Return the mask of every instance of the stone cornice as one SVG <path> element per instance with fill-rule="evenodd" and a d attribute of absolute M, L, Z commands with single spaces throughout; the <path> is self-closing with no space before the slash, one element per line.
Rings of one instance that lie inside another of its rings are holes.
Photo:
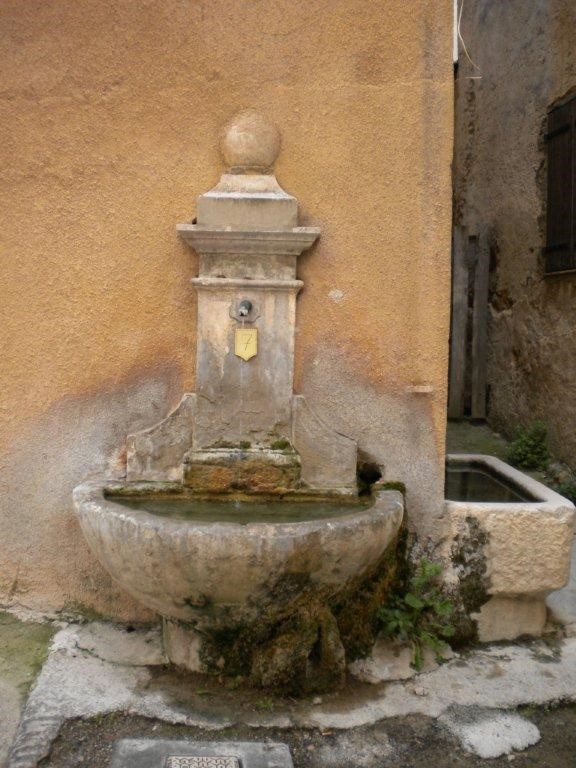
<path fill-rule="evenodd" d="M 235 291 L 239 289 L 248 290 L 285 291 L 297 293 L 303 286 L 303 281 L 297 280 L 257 279 L 225 278 L 201 276 L 191 280 L 192 284 L 199 290 L 218 291 Z"/>
<path fill-rule="evenodd" d="M 274 255 L 281 254 L 297 256 L 305 250 L 311 247 L 320 234 L 320 229 L 316 227 L 299 227 L 283 230 L 240 230 L 208 228 L 192 224 L 178 224 L 177 233 L 201 255 L 217 254 L 260 255 Z"/>

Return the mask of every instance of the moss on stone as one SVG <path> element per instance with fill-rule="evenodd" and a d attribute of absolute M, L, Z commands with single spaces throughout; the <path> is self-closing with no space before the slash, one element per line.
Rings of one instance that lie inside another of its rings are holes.
<path fill-rule="evenodd" d="M 404 495 L 406 494 L 406 487 L 404 483 L 400 481 L 389 481 L 381 484 L 381 488 L 385 490 L 394 490 L 398 491 Z"/>
<path fill-rule="evenodd" d="M 271 443 L 270 448 L 275 451 L 292 451 L 294 450 L 291 444 L 286 438 L 281 438 L 276 440 Z"/>
<path fill-rule="evenodd" d="M 219 457 L 212 463 L 205 462 L 185 464 L 184 481 L 186 485 L 198 493 L 213 494 L 224 494 L 237 491 L 272 494 L 284 494 L 287 490 L 297 488 L 300 482 L 300 466 L 297 458 L 292 462 L 277 464 L 264 457 L 252 457 L 244 459 Z"/>
<path fill-rule="evenodd" d="M 349 595 L 336 610 L 337 620 L 348 662 L 368 655 L 374 644 L 378 631 L 377 611 L 386 602 L 403 569 L 405 542 L 405 533 L 403 529 L 397 538 L 388 548 L 381 559 L 373 576 L 364 580 L 351 589 Z"/>
<path fill-rule="evenodd" d="M 312 601 L 306 606 L 302 604 L 286 623 L 281 632 L 267 643 L 255 650 L 252 657 L 250 676 L 252 682 L 263 687 L 286 688 L 297 694 L 306 694 L 324 691 L 343 684 L 345 672 L 345 654 L 340 637 L 337 623 L 330 609 L 318 601 Z"/>
<path fill-rule="evenodd" d="M 68 601 L 64 606 L 61 612 L 62 616 L 66 617 L 70 617 L 74 620 L 83 620 L 88 622 L 95 621 L 103 621 L 109 618 L 104 615 L 93 608 L 79 601 Z"/>
<path fill-rule="evenodd" d="M 488 601 L 489 597 L 487 590 L 486 578 L 487 566 L 484 548 L 488 541 L 488 535 L 481 527 L 477 519 L 470 516 L 466 518 L 466 530 L 457 536 L 452 547 L 451 557 L 453 566 L 458 576 L 459 582 L 451 597 L 456 607 L 453 617 L 453 623 L 455 628 L 454 645 L 460 646 L 477 641 L 478 637 L 476 622 L 470 617 L 475 613 Z"/>
<path fill-rule="evenodd" d="M 389 546 L 373 573 L 349 584 L 345 595 L 335 600 L 330 589 L 319 590 L 306 573 L 293 573 L 274 583 L 266 597 L 259 602 L 261 618 L 253 624 L 212 631 L 204 636 L 201 659 L 206 668 L 231 677 L 241 676 L 254 685 L 277 688 L 293 695 L 301 695 L 324 692 L 338 687 L 344 682 L 346 661 L 358 658 L 370 652 L 376 638 L 378 609 L 386 600 L 397 573 L 397 540 Z"/>
<path fill-rule="evenodd" d="M 49 643 L 55 631 L 50 624 L 23 622 L 8 613 L 0 613 L 0 677 L 16 687 L 22 697 L 26 695 L 40 670 L 47 655 Z"/>

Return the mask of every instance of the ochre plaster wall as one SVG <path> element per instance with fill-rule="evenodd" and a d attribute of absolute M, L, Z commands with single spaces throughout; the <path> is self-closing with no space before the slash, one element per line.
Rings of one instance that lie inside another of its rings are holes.
<path fill-rule="evenodd" d="M 173 0 L 132 2 L 128 0 L 6 0 L 0 5 L 1 57 L 3 62 L 1 227 L 2 251 L 2 344 L 0 601 L 45 609 L 88 608 L 123 619 L 143 619 L 149 616 L 114 585 L 86 549 L 69 501 L 72 487 L 89 474 L 122 472 L 124 435 L 158 421 L 194 383 L 196 296 L 188 281 L 198 270 L 195 255 L 175 236 L 175 223 L 193 218 L 196 196 L 214 185 L 222 169 L 215 141 L 216 131 L 235 110 L 249 106 L 267 114 L 282 128 L 283 149 L 275 170 L 282 186 L 301 200 L 301 220 L 323 228 L 319 245 L 301 259 L 300 274 L 306 286 L 298 302 L 295 385 L 328 424 L 358 440 L 362 451 L 385 465 L 386 478 L 406 481 L 411 522 L 424 537 L 432 534 L 441 511 L 449 293 L 450 173 L 452 130 L 451 0 L 340 0 L 312 3 L 305 0 Z M 434 393 L 414 396 L 406 388 L 425 382 Z"/>
<path fill-rule="evenodd" d="M 547 424 L 551 448 L 555 455 L 576 467 L 576 276 L 545 277 L 542 249 L 545 244 L 546 162 L 545 140 L 547 107 L 576 85 L 576 4 L 571 0 L 508 0 L 504 2 L 478 0 L 465 4 L 461 30 L 471 57 L 478 68 L 474 69 L 461 51 L 457 88 L 456 133 L 455 221 L 474 230 L 479 225 L 488 224 L 491 240 L 490 342 L 488 372 L 490 420 L 511 437 L 517 427 L 541 419 Z"/>

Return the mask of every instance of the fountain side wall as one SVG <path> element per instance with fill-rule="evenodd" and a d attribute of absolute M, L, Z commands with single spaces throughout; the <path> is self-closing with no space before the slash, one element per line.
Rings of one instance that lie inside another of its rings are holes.
<path fill-rule="evenodd" d="M 300 200 L 300 223 L 321 226 L 321 241 L 299 261 L 299 276 L 306 283 L 297 304 L 296 388 L 327 424 L 357 441 L 364 456 L 384 465 L 386 478 L 406 482 L 409 523 L 424 536 L 433 535 L 442 504 L 449 293 L 450 175 L 452 128 L 451 1 L 422 0 L 379 3 L 351 0 L 325 5 L 296 0 L 279 0 L 265 10 L 252 0 L 144 3 L 48 0 L 33 5 L 7 0 L 0 9 L 4 68 L 2 221 L 3 257 L 1 261 L 3 402 L 0 412 L 1 490 L 0 601 L 53 611 L 66 607 L 134 620 L 152 617 L 116 587 L 88 551 L 72 511 L 71 489 L 88 475 L 122 473 L 124 435 L 160 421 L 186 391 L 194 391 L 196 295 L 188 280 L 198 273 L 195 257 L 175 235 L 174 224 L 193 218 L 195 197 L 215 184 L 222 169 L 214 138 L 219 127 L 239 108 L 252 107 L 270 116 L 282 129 L 284 145 L 275 169 L 281 185 Z M 426 385 L 429 394 L 414 394 L 413 385 Z"/>

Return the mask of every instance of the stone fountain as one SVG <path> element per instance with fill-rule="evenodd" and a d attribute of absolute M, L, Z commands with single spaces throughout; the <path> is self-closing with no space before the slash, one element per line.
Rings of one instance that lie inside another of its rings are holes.
<path fill-rule="evenodd" d="M 200 255 L 199 275 L 192 281 L 198 295 L 196 392 L 184 394 L 178 406 L 159 424 L 128 436 L 126 479 L 89 481 L 74 490 L 75 505 L 83 531 L 92 550 L 120 585 L 163 618 L 165 649 L 171 661 L 190 670 L 245 675 L 258 685 L 282 685 L 301 690 L 320 690 L 341 680 L 346 660 L 370 650 L 374 612 L 388 590 L 395 566 L 395 543 L 403 518 L 402 494 L 375 484 L 369 494 L 358 496 L 356 481 L 357 447 L 353 440 L 333 430 L 315 415 L 303 396 L 293 394 L 294 344 L 296 301 L 303 284 L 297 277 L 297 259 L 321 234 L 317 227 L 298 227 L 298 201 L 280 187 L 272 170 L 281 145 L 278 128 L 253 111 L 236 114 L 222 132 L 220 148 L 227 167 L 215 188 L 199 196 L 195 221 L 177 226 L 178 234 Z"/>

